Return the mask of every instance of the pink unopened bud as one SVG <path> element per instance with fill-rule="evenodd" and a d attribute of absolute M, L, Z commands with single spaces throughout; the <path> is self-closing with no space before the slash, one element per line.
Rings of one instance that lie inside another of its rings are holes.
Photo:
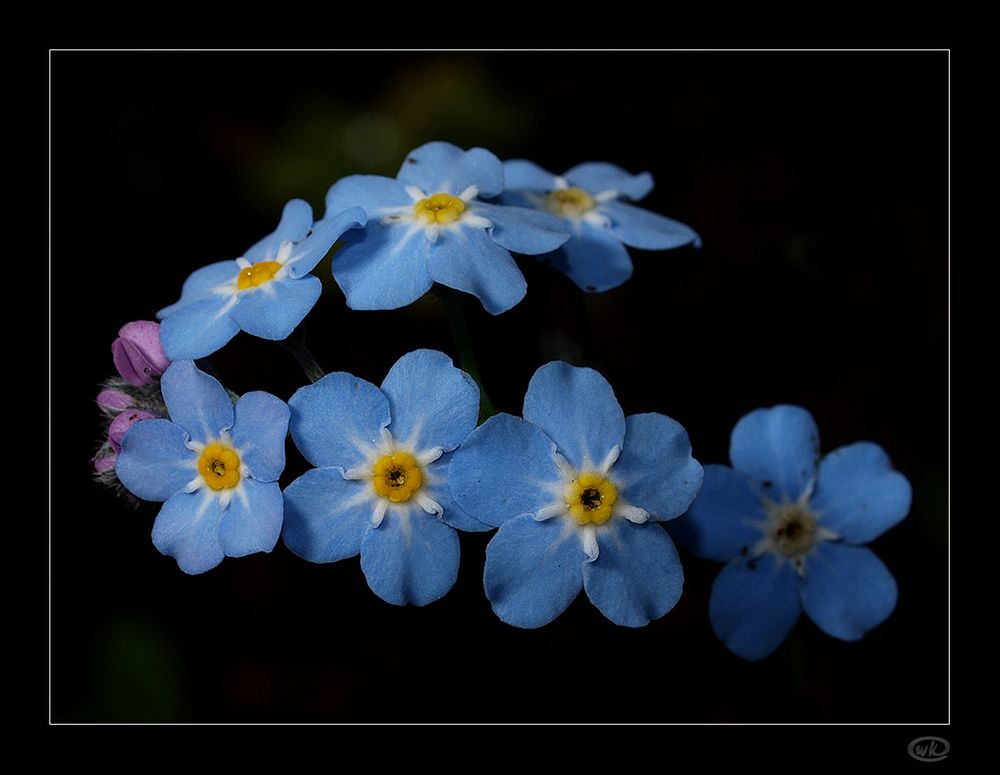
<path fill-rule="evenodd" d="M 152 321 L 133 321 L 123 326 L 119 332 L 119 336 L 112 345 L 112 352 L 114 364 L 123 379 L 131 385 L 138 386 L 149 384 L 166 370 L 170 363 L 163 350 L 159 336 L 159 324 Z"/>
<path fill-rule="evenodd" d="M 153 419 L 158 416 L 142 410 L 134 410 L 132 411 L 125 411 L 118 415 L 112 422 L 109 428 L 108 435 L 108 439 L 112 447 L 116 453 L 120 451 L 122 438 L 129 429 L 137 422 L 148 419 Z"/>
<path fill-rule="evenodd" d="M 113 469 L 117 458 L 117 453 L 111 453 L 104 456 L 96 458 L 94 461 L 94 469 L 97 474 L 102 474 L 109 470 Z"/>
<path fill-rule="evenodd" d="M 100 391 L 96 400 L 99 407 L 104 410 L 110 413 L 119 412 L 126 409 L 134 403 L 133 397 L 122 391 L 111 388 L 107 388 Z"/>

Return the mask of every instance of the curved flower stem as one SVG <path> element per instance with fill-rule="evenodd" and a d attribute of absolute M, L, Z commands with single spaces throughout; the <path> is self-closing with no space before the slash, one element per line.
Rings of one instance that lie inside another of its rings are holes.
<path fill-rule="evenodd" d="M 498 413 L 490 400 L 475 357 L 471 339 L 461 306 L 461 301 L 457 292 L 450 288 L 440 285 L 437 289 L 444 306 L 447 319 L 452 336 L 459 357 L 460 367 L 475 380 L 480 389 L 480 423 Z"/>
<path fill-rule="evenodd" d="M 567 283 L 568 289 L 569 304 L 574 325 L 582 348 L 583 364 L 603 372 L 603 364 L 598 354 L 592 319 L 585 294 L 574 285 Z"/>
<path fill-rule="evenodd" d="M 300 324 L 285 340 L 278 342 L 293 355 L 306 376 L 313 383 L 319 380 L 326 374 L 306 345 L 304 327 Z"/>

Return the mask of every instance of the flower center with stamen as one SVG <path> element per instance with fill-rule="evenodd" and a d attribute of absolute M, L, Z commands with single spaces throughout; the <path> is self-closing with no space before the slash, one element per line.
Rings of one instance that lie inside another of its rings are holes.
<path fill-rule="evenodd" d="M 414 214 L 417 219 L 427 224 L 448 224 L 457 221 L 466 209 L 466 204 L 461 198 L 445 193 L 436 193 L 431 196 L 421 199 L 414 204 Z"/>
<path fill-rule="evenodd" d="M 208 487 L 214 490 L 230 489 L 236 486 L 240 480 L 240 458 L 234 450 L 220 443 L 211 443 L 205 447 L 197 465 L 198 471 Z"/>
<path fill-rule="evenodd" d="M 776 550 L 787 557 L 796 557 L 807 553 L 817 541 L 817 522 L 815 517 L 807 508 L 798 504 L 788 503 L 777 506 L 770 518 L 768 532 L 772 543 Z"/>
<path fill-rule="evenodd" d="M 380 457 L 375 463 L 373 469 L 372 484 L 375 491 L 380 497 L 388 498 L 392 503 L 405 502 L 420 489 L 423 481 L 421 469 L 412 455 L 406 452 L 398 451 L 392 454 Z"/>
<path fill-rule="evenodd" d="M 282 265 L 276 261 L 261 261 L 241 270 L 237 278 L 237 286 L 239 290 L 244 290 L 249 288 L 258 287 L 271 280 L 280 269 Z"/>
<path fill-rule="evenodd" d="M 578 525 L 594 524 L 599 525 L 606 523 L 612 517 L 612 510 L 618 496 L 617 488 L 614 483 L 595 472 L 587 472 L 581 474 L 568 485 L 565 494 L 565 499 L 571 516 Z"/>
<path fill-rule="evenodd" d="M 545 202 L 547 209 L 557 215 L 570 218 L 577 218 L 585 214 L 594 208 L 595 202 L 592 196 L 580 188 L 571 187 L 551 191 L 547 196 Z"/>

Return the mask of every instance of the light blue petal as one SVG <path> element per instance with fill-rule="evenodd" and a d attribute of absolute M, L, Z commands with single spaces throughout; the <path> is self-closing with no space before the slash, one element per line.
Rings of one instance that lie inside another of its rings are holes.
<path fill-rule="evenodd" d="M 614 520 L 612 529 L 599 533 L 599 555 L 596 561 L 583 564 L 583 584 L 589 599 L 608 619 L 621 626 L 641 627 L 661 617 L 674 607 L 682 593 L 684 577 L 679 557 L 672 541 L 661 526 L 651 523 L 637 525 L 623 519 Z"/>
<path fill-rule="evenodd" d="M 285 241 L 297 242 L 305 238 L 312 226 L 312 209 L 308 203 L 300 199 L 293 199 L 286 203 L 283 209 L 282 216 L 275 231 L 262 239 L 244 252 L 243 257 L 252 263 L 275 259 L 281 244 Z"/>
<path fill-rule="evenodd" d="M 600 205 L 599 210 L 610 218 L 609 231 L 629 246 L 650 250 L 658 250 L 675 248 L 690 244 L 699 247 L 701 243 L 699 235 L 687 225 L 652 212 L 618 201 L 611 201 Z"/>
<path fill-rule="evenodd" d="M 451 589 L 457 577 L 460 558 L 460 545 L 456 531 L 433 516 L 416 509 L 404 516 L 391 507 L 378 527 L 367 531 L 361 544 L 361 566 L 369 586 L 380 598 L 394 605 L 412 604 L 422 606 L 441 598 Z"/>
<path fill-rule="evenodd" d="M 566 172 L 564 176 L 571 185 L 585 190 L 594 195 L 608 191 L 616 191 L 621 196 L 634 200 L 641 200 L 655 187 L 652 176 L 648 171 L 633 175 L 616 165 L 603 162 L 587 162 L 578 165 Z"/>
<path fill-rule="evenodd" d="M 749 562 L 742 558 L 737 558 L 724 567 L 712 586 L 709 603 L 709 613 L 713 630 L 732 652 L 748 660 L 759 660 L 769 655 L 782 643 L 797 621 L 801 611 L 797 576 L 790 563 L 768 554 Z"/>
<path fill-rule="evenodd" d="M 897 585 L 891 573 L 882 561 L 868 548 L 848 545 L 835 542 L 821 542 L 806 559 L 804 580 L 801 585 L 801 600 L 805 612 L 819 628 L 833 637 L 849 641 L 858 640 L 866 633 L 883 622 L 894 610 L 897 599 Z"/>
<path fill-rule="evenodd" d="M 527 286 L 524 277 L 508 251 L 493 241 L 484 230 L 461 227 L 456 230 L 443 230 L 435 242 L 429 245 L 427 267 L 431 278 L 444 285 L 476 296 L 490 314 L 498 315 L 516 305 L 525 295 Z"/>
<path fill-rule="evenodd" d="M 354 207 L 361 207 L 367 214 L 369 221 L 375 222 L 380 218 L 386 209 L 395 208 L 413 204 L 413 199 L 406 191 L 406 184 L 393 178 L 371 175 L 351 175 L 336 181 L 326 195 L 326 213 L 323 220 Z"/>
<path fill-rule="evenodd" d="M 686 549 L 701 558 L 726 562 L 742 554 L 746 555 L 764 535 L 760 529 L 754 526 L 754 522 L 763 522 L 766 518 L 754 484 L 747 475 L 726 466 L 710 464 L 704 467 L 703 484 L 686 514 L 670 524 L 670 533 Z"/>
<path fill-rule="evenodd" d="M 538 257 L 544 262 L 569 276 L 578 287 L 587 292 L 601 292 L 620 286 L 633 275 L 633 263 L 623 243 L 604 229 L 598 229 L 588 224 L 581 224 L 577 232 L 558 251 Z"/>
<path fill-rule="evenodd" d="M 367 220 L 365 211 L 359 207 L 353 207 L 327 217 L 314 225 L 312 233 L 300 244 L 295 246 L 291 256 L 285 264 L 288 269 L 289 276 L 295 279 L 307 275 L 327 254 L 338 239 L 347 231 L 364 227 Z"/>
<path fill-rule="evenodd" d="M 210 296 L 217 296 L 214 290 L 220 286 L 230 285 L 234 282 L 240 271 L 239 265 L 233 259 L 214 263 L 199 269 L 189 275 L 182 288 L 182 293 L 179 301 L 162 309 L 157 313 L 157 317 L 161 320 L 171 315 L 183 306 Z"/>
<path fill-rule="evenodd" d="M 115 463 L 115 472 L 120 482 L 135 496 L 150 501 L 165 501 L 185 487 L 196 475 L 197 454 L 184 445 L 189 435 L 178 425 L 166 419 L 150 419 L 135 423 L 125 434 L 120 452 Z"/>
<path fill-rule="evenodd" d="M 161 378 L 161 392 L 172 421 L 188 432 L 193 440 L 204 443 L 218 439 L 221 431 L 230 429 L 234 421 L 234 407 L 227 392 L 218 380 L 203 372 L 190 360 L 179 360 L 172 363 Z"/>
<path fill-rule="evenodd" d="M 820 462 L 817 485 L 810 504 L 822 519 L 822 526 L 836 533 L 851 543 L 868 543 L 901 521 L 909 511 L 912 499 L 912 489 L 907 478 L 894 469 L 888 456 L 879 445 L 869 442 L 860 442 L 834 450 Z"/>
<path fill-rule="evenodd" d="M 624 414 L 609 383 L 602 375 L 590 368 L 576 367 L 561 361 L 555 361 L 540 367 L 530 381 L 524 401 L 523 415 L 526 420 L 542 428 L 556 444 L 558 449 L 577 469 L 592 470 L 602 463 L 614 447 L 622 447 L 626 427 Z"/>
<path fill-rule="evenodd" d="M 549 623 L 561 614 L 577 596 L 583 585 L 583 564 L 586 557 L 576 532 L 561 520 L 553 518 L 539 523 L 530 516 L 523 516 L 505 522 L 487 546 L 483 587 L 496 615 L 507 624 L 523 628 L 537 628 Z"/>
<path fill-rule="evenodd" d="M 428 143 L 410 152 L 399 170 L 397 178 L 404 183 L 417 186 L 427 195 L 440 192 L 456 195 L 463 193 L 469 186 L 477 186 L 482 197 L 492 197 L 498 195 L 504 188 L 504 178 L 503 165 L 495 155 L 483 148 L 475 148 L 465 151 L 450 143 L 437 141 Z"/>
<path fill-rule="evenodd" d="M 620 494 L 631 504 L 645 509 L 653 520 L 664 521 L 673 519 L 685 511 L 695 498 L 702 484 L 702 467 L 692 456 L 692 449 L 686 430 L 673 419 L 658 413 L 635 414 L 626 418 L 626 431 L 622 452 L 612 471 L 615 478 L 620 484 Z"/>
<path fill-rule="evenodd" d="M 282 530 L 282 540 L 292 553 L 306 560 L 317 563 L 329 563 L 355 556 L 360 552 L 363 535 L 370 525 L 373 511 L 372 499 L 364 492 L 372 487 L 369 481 L 345 480 L 340 468 L 318 468 L 309 471 L 291 483 L 284 492 L 284 522 Z"/>
<path fill-rule="evenodd" d="M 493 225 L 488 231 L 494 241 L 502 247 L 514 252 L 531 255 L 546 253 L 554 250 L 565 243 L 570 237 L 570 231 L 565 220 L 535 209 L 486 203 L 475 203 L 472 212 L 488 219 Z"/>
<path fill-rule="evenodd" d="M 493 527 L 476 519 L 462 509 L 453 498 L 448 483 L 448 470 L 450 466 L 452 454 L 445 454 L 440 458 L 424 467 L 424 484 L 423 491 L 443 508 L 443 513 L 440 518 L 447 524 L 458 530 L 470 532 L 485 532 Z"/>
<path fill-rule="evenodd" d="M 162 554 L 175 558 L 181 570 L 189 574 L 199 574 L 217 566 L 225 556 L 220 536 L 220 525 L 223 513 L 218 499 L 208 487 L 192 493 L 179 492 L 166 501 L 156 518 L 152 531 L 152 542 Z"/>
<path fill-rule="evenodd" d="M 451 358 L 439 351 L 422 349 L 403 355 L 391 368 L 381 386 L 389 401 L 391 420 L 390 429 L 395 439 L 413 446 L 421 451 L 440 446 L 446 453 L 456 448 L 476 426 L 479 413 L 479 388 L 470 376 L 453 365 Z"/>
<path fill-rule="evenodd" d="M 163 320 L 160 329 L 161 343 L 168 358 L 173 361 L 206 357 L 220 349 L 240 331 L 239 327 L 224 309 L 230 298 L 216 294 L 179 307 Z"/>
<path fill-rule="evenodd" d="M 271 340 L 282 340 L 287 338 L 313 307 L 321 294 L 322 284 L 317 277 L 309 275 L 298 279 L 286 278 L 268 282 L 261 286 L 243 291 L 239 302 L 230 312 L 230 317 L 241 329 L 254 336 Z"/>
<path fill-rule="evenodd" d="M 517 417 L 502 413 L 492 417 L 472 432 L 459 449 L 452 453 L 447 478 L 451 494 L 461 508 L 474 518 L 488 525 L 496 527 L 515 517 L 535 513 L 554 502 L 553 485 L 563 480 L 554 458 L 555 445 L 540 428 Z"/>
<path fill-rule="evenodd" d="M 259 552 L 270 552 L 276 544 L 282 528 L 283 508 L 282 494 L 278 482 L 260 482 L 244 477 L 223 514 L 220 529 L 220 537 L 222 548 L 227 556 L 240 557 Z"/>
<path fill-rule="evenodd" d="M 790 405 L 779 405 L 769 409 L 757 409 L 742 417 L 733 429 L 730 446 L 730 457 L 734 468 L 749 475 L 760 487 L 763 494 L 780 503 L 783 496 L 794 502 L 816 478 L 819 453 L 819 433 L 811 413 L 801 407 Z"/>
<path fill-rule="evenodd" d="M 405 306 L 420 298 L 431 288 L 433 282 L 427 268 L 427 239 L 423 229 L 417 228 L 412 229 L 404 225 L 385 225 L 377 221 L 370 221 L 366 229 L 351 233 L 350 241 L 336 253 L 332 262 L 333 275 L 345 295 L 349 307 L 356 310 L 379 309 L 394 309 Z"/>
<path fill-rule="evenodd" d="M 544 200 L 539 199 L 538 195 L 527 191 L 507 189 L 498 197 L 492 202 L 497 202 L 502 205 L 516 207 L 533 210 L 552 217 L 557 217 L 549 212 L 544 205 Z M 476 205 L 481 204 L 477 201 Z"/>
<path fill-rule="evenodd" d="M 366 459 L 365 449 L 377 447 L 381 442 L 381 430 L 390 424 L 390 412 L 388 399 L 377 387 L 346 372 L 336 372 L 327 375 L 311 385 L 298 389 L 289 401 L 291 412 L 290 430 L 296 445 L 306 459 L 316 467 L 337 466 L 349 469 L 358 465 Z"/>
<path fill-rule="evenodd" d="M 285 439 L 288 428 L 290 412 L 286 403 L 266 392 L 256 391 L 243 394 L 235 405 L 235 420 L 232 428 L 231 435 L 235 448 L 240 452 L 242 465 L 249 469 L 250 475 L 259 482 L 273 482 L 278 479 L 285 466 Z"/>
<path fill-rule="evenodd" d="M 549 192 L 555 188 L 555 175 L 531 161 L 522 159 L 514 159 L 503 162 L 506 189 L 511 190 L 525 190 L 537 192 Z"/>

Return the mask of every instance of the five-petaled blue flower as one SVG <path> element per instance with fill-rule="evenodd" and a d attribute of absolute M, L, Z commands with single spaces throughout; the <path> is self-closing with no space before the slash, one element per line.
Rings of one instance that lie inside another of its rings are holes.
<path fill-rule="evenodd" d="M 261 338 L 279 340 L 286 338 L 305 317 L 320 296 L 322 286 L 319 279 L 309 273 L 345 231 L 365 225 L 365 212 L 356 206 L 327 214 L 328 218 L 313 227 L 311 206 L 301 200 L 291 200 L 285 206 L 277 230 L 248 249 L 239 259 L 211 264 L 192 273 L 184 283 L 180 301 L 157 312 L 162 322 L 160 337 L 164 349 L 170 360 L 205 357 L 221 348 L 241 330 Z"/>
<path fill-rule="evenodd" d="M 841 447 L 819 461 L 818 430 L 810 413 L 799 406 L 781 405 L 768 409 L 758 409 L 741 418 L 732 431 L 730 457 L 733 467 L 706 465 L 703 488 L 686 515 L 671 526 L 675 537 L 700 557 L 729 562 L 714 582 L 710 599 L 710 617 L 714 631 L 732 652 L 747 659 L 761 659 L 776 650 L 804 611 L 825 633 L 842 640 L 857 640 L 888 617 L 896 604 L 897 588 L 893 576 L 873 552 L 863 546 L 905 518 L 912 502 L 909 480 L 892 468 L 887 454 L 876 443 L 860 442 Z"/>
<path fill-rule="evenodd" d="M 441 597 L 455 584 L 461 551 L 455 529 L 481 531 L 489 529 L 455 507 L 447 487 L 446 467 L 450 454 L 476 426 L 479 409 L 479 390 L 472 378 L 454 366 L 445 354 L 431 350 L 417 350 L 398 359 L 379 388 L 345 372 L 333 373 L 296 392 L 290 400 L 292 436 L 301 453 L 316 467 L 293 482 L 285 491 L 284 542 L 293 553 L 312 562 L 333 562 L 361 554 L 361 567 L 372 590 L 388 603 L 424 605 Z"/>
<path fill-rule="evenodd" d="M 283 515 L 282 495 L 277 480 L 285 465 L 284 443 L 290 414 L 286 403 L 265 392 L 245 393 L 234 406 L 220 382 L 196 368 L 191 359 L 172 362 L 159 383 L 170 418 L 139 421 L 125 434 L 115 470 L 121 483 L 140 499 L 165 502 L 154 523 L 151 539 L 161 553 L 175 558 L 182 570 L 193 575 L 217 566 L 225 556 L 237 557 L 272 550 L 280 534 Z"/>
<path fill-rule="evenodd" d="M 407 305 L 425 294 L 434 282 L 475 295 L 490 314 L 500 314 L 517 304 L 525 295 L 526 283 L 510 252 L 534 254 L 551 252 L 569 238 L 559 219 L 532 209 L 483 202 L 480 197 L 496 197 L 504 188 L 503 165 L 496 156 L 481 147 L 465 151 L 447 142 L 431 142 L 409 153 L 395 179 L 369 175 L 354 175 L 341 179 L 330 188 L 326 200 L 328 216 L 355 205 L 363 207 L 368 216 L 367 227 L 339 251 L 333 263 L 333 273 L 352 309 L 393 309 Z"/>
<path fill-rule="evenodd" d="M 505 204 L 531 207 L 558 216 L 572 237 L 556 251 L 540 258 L 566 274 L 582 289 L 591 292 L 604 291 L 621 285 L 632 276 L 633 265 L 625 245 L 648 250 L 662 250 L 692 244 L 700 247 L 700 239 L 696 232 L 684 224 L 629 204 L 622 200 L 641 200 L 653 189 L 653 177 L 647 172 L 634 176 L 611 163 L 591 162 L 578 165 L 559 177 L 526 160 L 511 160 L 503 163 L 507 190 L 500 198 Z"/>
<path fill-rule="evenodd" d="M 625 417 L 609 383 L 595 371 L 554 361 L 540 368 L 531 379 L 524 401 L 523 419 L 505 414 L 496 415 L 474 431 L 455 454 L 448 472 L 452 493 L 459 506 L 479 520 L 500 528 L 487 547 L 484 579 L 486 594 L 499 618 L 517 627 L 536 628 L 553 620 L 575 599 L 582 587 L 601 612 L 615 623 L 636 628 L 664 615 L 675 605 L 682 591 L 683 573 L 673 542 L 657 521 L 671 520 L 686 511 L 702 481 L 701 465 L 692 458 L 687 432 L 675 421 L 656 412 Z"/>

